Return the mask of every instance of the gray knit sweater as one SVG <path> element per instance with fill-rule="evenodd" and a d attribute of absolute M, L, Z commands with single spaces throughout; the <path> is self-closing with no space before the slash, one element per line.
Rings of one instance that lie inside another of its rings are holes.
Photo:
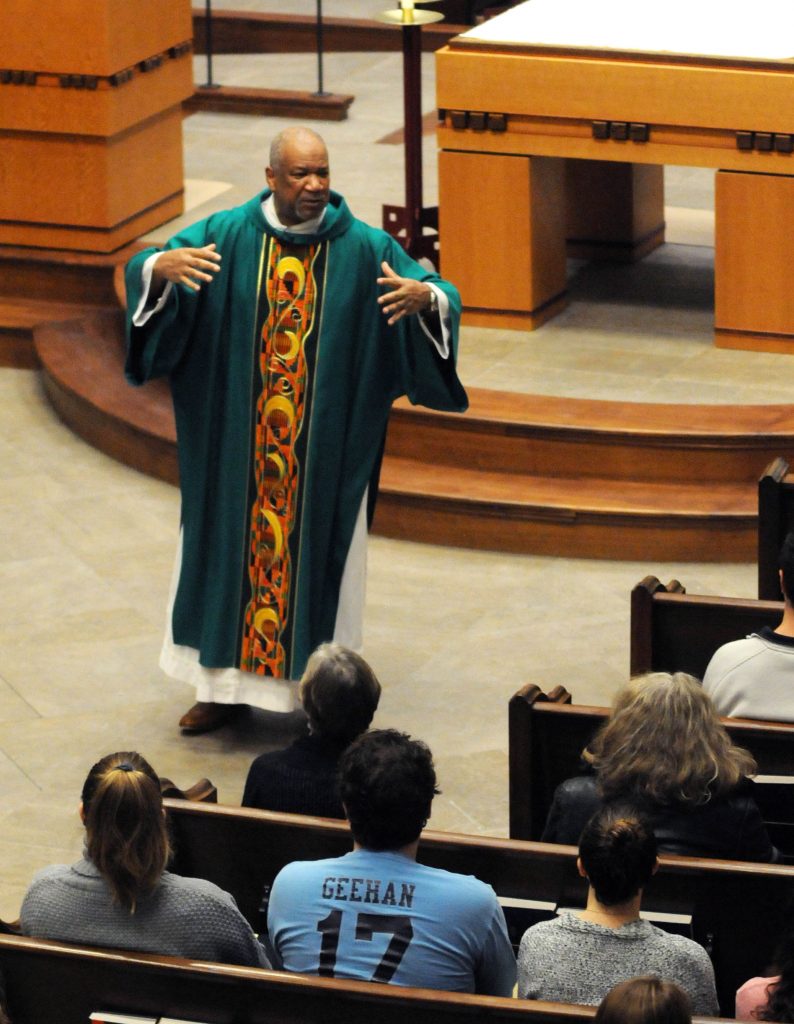
<path fill-rule="evenodd" d="M 37 872 L 23 901 L 20 922 L 23 934 L 87 945 L 166 954 L 195 959 L 251 966 L 269 967 L 264 950 L 229 894 L 206 880 L 185 877 L 165 872 L 153 893 L 139 901 L 133 914 L 113 902 L 109 888 L 92 862 L 84 858 L 73 865 L 54 865 Z"/>
<path fill-rule="evenodd" d="M 572 913 L 564 913 L 557 918 L 539 923 L 526 931 L 521 942 L 518 957 L 518 997 L 596 1006 L 612 987 L 621 981 L 644 975 L 653 975 L 676 983 L 688 993 L 695 1013 L 717 1015 L 719 1011 L 712 964 L 705 950 L 693 940 L 665 932 L 645 921 L 635 921 L 614 930 L 582 919 Z"/>

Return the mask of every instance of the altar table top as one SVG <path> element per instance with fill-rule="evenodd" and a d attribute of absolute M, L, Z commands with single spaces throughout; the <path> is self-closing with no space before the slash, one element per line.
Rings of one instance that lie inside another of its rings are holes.
<path fill-rule="evenodd" d="M 794 2 L 790 0 L 526 0 L 517 6 L 464 33 L 455 40 L 462 44 L 558 49 L 654 55 L 666 59 L 701 57 L 719 60 L 781 63 L 794 62 Z"/>

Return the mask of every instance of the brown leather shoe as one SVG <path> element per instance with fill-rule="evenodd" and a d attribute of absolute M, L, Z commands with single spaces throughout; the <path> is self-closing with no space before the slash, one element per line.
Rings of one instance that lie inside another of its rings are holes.
<path fill-rule="evenodd" d="M 196 702 L 182 717 L 178 723 L 183 732 L 193 734 L 205 733 L 218 729 L 240 715 L 247 705 L 243 704 L 222 704 L 211 702 Z"/>

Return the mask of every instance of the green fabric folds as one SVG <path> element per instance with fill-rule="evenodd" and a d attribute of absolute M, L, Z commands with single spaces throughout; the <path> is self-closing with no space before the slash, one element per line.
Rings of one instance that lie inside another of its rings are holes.
<path fill-rule="evenodd" d="M 128 334 L 127 379 L 135 385 L 162 374 L 170 377 L 177 425 L 182 502 L 183 558 L 172 621 L 174 642 L 199 649 L 201 664 L 209 668 L 241 666 L 241 640 L 251 589 L 248 572 L 251 509 L 255 496 L 255 423 L 263 386 L 259 352 L 263 318 L 267 318 L 266 263 L 274 245 L 280 255 L 301 258 L 313 244 L 316 296 L 312 330 L 306 340 L 307 402 L 297 449 L 297 518 L 290 536 L 289 616 L 280 636 L 285 650 L 284 677 L 298 678 L 313 647 L 333 635 L 341 578 L 358 510 L 377 462 L 391 404 L 398 395 L 439 410 L 464 411 L 468 400 L 454 370 L 461 301 L 455 288 L 412 261 L 391 237 L 354 219 L 341 196 L 333 193 L 320 229 L 313 237 L 270 228 L 261 210 L 264 192 L 240 207 L 211 216 L 172 238 L 166 247 L 217 245 L 223 261 L 215 279 L 197 292 L 176 285 L 164 308 L 139 329 L 130 322 L 141 298 L 141 267 L 153 249 L 138 253 L 127 266 Z M 400 276 L 433 281 L 450 299 L 453 357 L 443 361 L 413 315 L 390 327 L 378 306 L 380 265 L 385 259 Z"/>

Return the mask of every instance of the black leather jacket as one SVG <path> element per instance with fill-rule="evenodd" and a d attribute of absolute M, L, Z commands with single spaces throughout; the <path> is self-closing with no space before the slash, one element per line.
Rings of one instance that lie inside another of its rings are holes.
<path fill-rule="evenodd" d="M 681 806 L 640 808 L 652 821 L 660 853 L 767 862 L 780 860 L 779 854 L 771 842 L 753 796 L 753 782 L 745 780 L 729 794 L 693 808 Z M 542 836 L 542 842 L 578 845 L 580 834 L 586 823 L 603 802 L 597 790 L 595 774 L 567 779 L 557 787 Z"/>

